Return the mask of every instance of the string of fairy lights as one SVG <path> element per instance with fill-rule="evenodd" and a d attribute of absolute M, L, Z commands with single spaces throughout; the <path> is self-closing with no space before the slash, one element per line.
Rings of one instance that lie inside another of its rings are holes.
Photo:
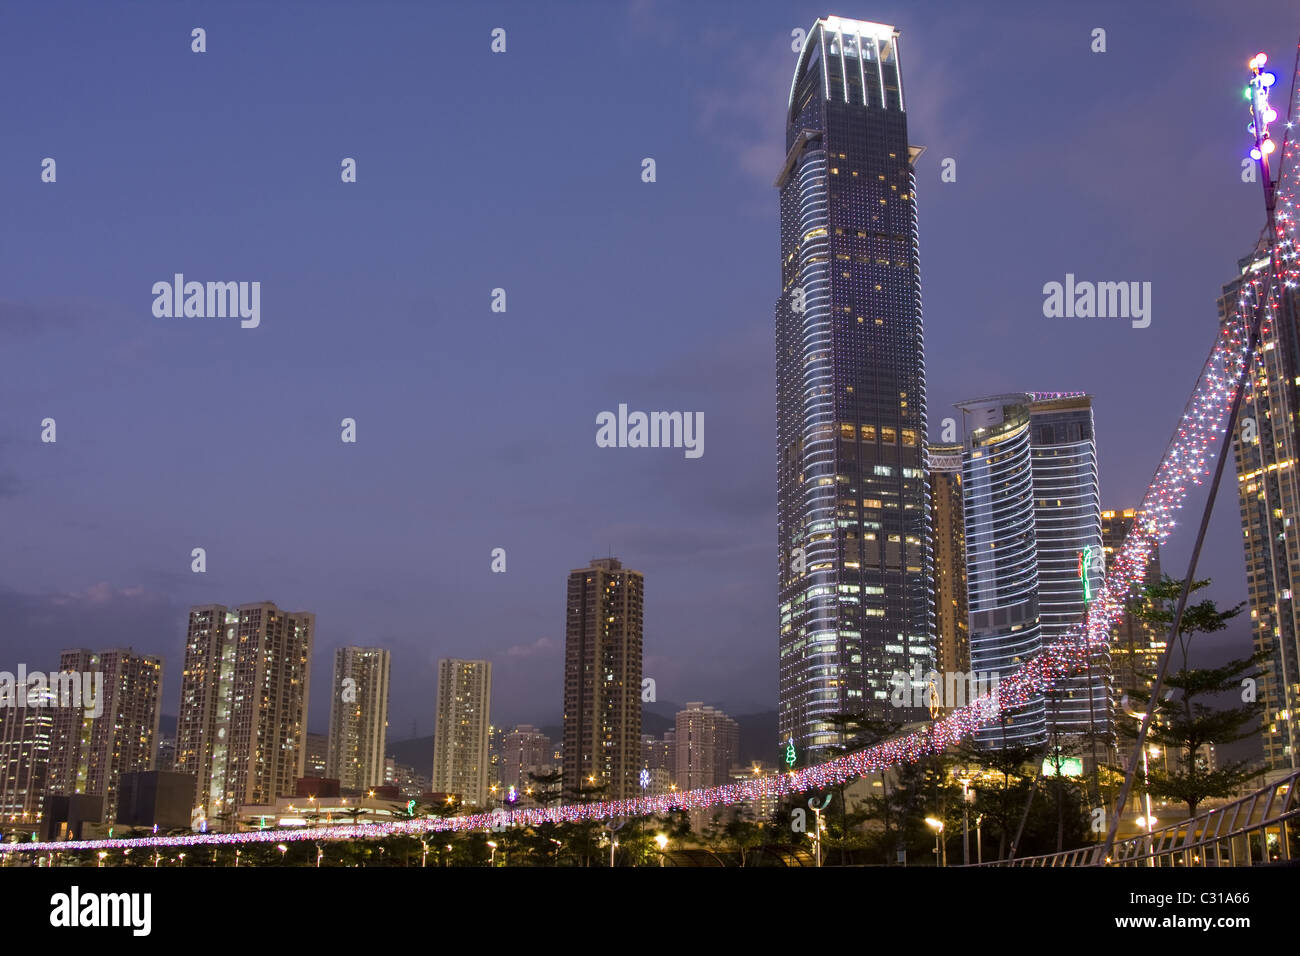
<path fill-rule="evenodd" d="M 1049 645 L 986 694 L 938 719 L 923 729 L 817 765 L 748 779 L 712 788 L 559 806 L 503 809 L 456 816 L 326 826 L 268 829 L 236 833 L 198 833 L 157 837 L 0 844 L 0 852 L 34 853 L 352 840 L 462 832 L 652 816 L 752 802 L 837 786 L 850 780 L 939 753 L 1052 688 L 1058 682 L 1086 668 L 1092 656 L 1106 651 L 1110 635 L 1131 597 L 1140 589 L 1153 553 L 1173 533 L 1178 513 L 1206 476 L 1216 451 L 1222 451 L 1224 420 L 1248 368 L 1250 320 L 1267 283 L 1257 275 L 1248 282 L 1232 316 L 1226 317 L 1140 506 L 1137 521 L 1088 604 L 1086 621 L 1065 637 Z M 1300 282 L 1300 259 L 1296 251 L 1297 203 L 1300 199 L 1300 165 L 1295 138 L 1285 137 L 1277 185 L 1276 237 L 1284 286 L 1293 290 Z M 1280 289 L 1269 285 L 1265 329 L 1279 307 Z M 1295 84 L 1290 117 L 1300 116 L 1300 83 Z"/>

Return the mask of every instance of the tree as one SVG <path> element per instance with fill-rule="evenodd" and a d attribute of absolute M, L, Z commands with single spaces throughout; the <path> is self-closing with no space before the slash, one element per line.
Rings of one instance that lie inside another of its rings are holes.
<path fill-rule="evenodd" d="M 863 712 L 831 714 L 829 720 L 834 726 L 840 740 L 839 746 L 826 746 L 825 751 L 833 758 L 868 748 L 898 733 L 903 725 L 895 721 L 873 720 Z M 848 833 L 851 826 L 860 823 L 870 815 L 869 811 L 861 812 L 864 805 L 860 803 L 854 812 L 859 817 L 850 824 L 846 795 L 847 781 L 835 787 L 839 800 L 839 831 L 833 842 L 839 847 L 841 865 L 845 864 L 845 852 L 849 845 Z M 888 800 L 878 806 L 882 810 L 885 842 L 889 842 L 890 821 Z M 883 767 L 881 773 L 882 791 L 887 792 L 887 779 Z"/>
<path fill-rule="evenodd" d="M 1249 727 L 1263 710 L 1263 703 L 1241 693 L 1244 685 L 1262 676 L 1257 667 L 1268 658 L 1262 653 L 1230 661 L 1216 668 L 1191 668 L 1190 663 L 1191 642 L 1196 635 L 1220 632 L 1242 611 L 1245 602 L 1222 612 L 1211 599 L 1186 606 L 1171 654 L 1177 651 L 1181 668 L 1164 681 L 1173 692 L 1152 704 L 1150 693 L 1140 688 L 1130 694 L 1148 712 L 1154 705 L 1154 715 L 1147 733 L 1148 742 L 1164 746 L 1180 756 L 1173 769 L 1156 768 L 1149 774 L 1149 792 L 1186 803 L 1190 818 L 1204 800 L 1231 796 L 1241 785 L 1259 773 L 1247 760 L 1234 761 L 1211 770 L 1205 757 L 1205 746 L 1242 740 L 1253 731 Z M 1141 597 L 1129 604 L 1129 612 L 1136 619 L 1168 632 L 1184 582 L 1164 576 L 1159 583 L 1146 586 Z M 1239 705 L 1217 709 L 1204 699 L 1228 694 L 1239 695 Z M 1193 581 L 1190 595 L 1210 585 L 1210 579 Z M 1136 740 L 1137 728 L 1122 726 L 1124 735 Z"/>

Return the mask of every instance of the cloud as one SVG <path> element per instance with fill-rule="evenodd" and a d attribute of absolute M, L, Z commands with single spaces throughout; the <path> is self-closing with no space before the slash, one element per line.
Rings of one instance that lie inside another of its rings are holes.
<path fill-rule="evenodd" d="M 721 72 L 728 78 L 728 86 L 705 91 L 699 98 L 697 124 L 704 135 L 716 144 L 730 151 L 739 169 L 762 187 L 770 187 L 784 159 L 784 116 L 795 59 L 789 48 L 788 38 L 778 37 L 756 55 L 747 47 L 748 56 L 735 56 L 731 67 Z"/>
<path fill-rule="evenodd" d="M 100 650 L 132 646 L 139 652 L 175 657 L 184 640 L 185 617 L 162 595 L 137 586 L 121 588 L 106 582 L 97 582 L 80 591 L 59 593 L 29 593 L 0 589 L 0 619 L 6 623 L 0 635 L 0 663 L 22 661 L 46 669 L 56 668 L 60 649 L 78 647 Z"/>
<path fill-rule="evenodd" d="M 542 637 L 531 644 L 521 644 L 512 646 L 505 651 L 505 657 L 513 659 L 523 659 L 552 656 L 561 648 L 558 642 L 546 637 Z"/>

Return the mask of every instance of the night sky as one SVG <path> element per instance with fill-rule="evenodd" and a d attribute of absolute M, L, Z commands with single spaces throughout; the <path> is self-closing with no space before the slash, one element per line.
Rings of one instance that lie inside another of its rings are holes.
<path fill-rule="evenodd" d="M 350 642 L 391 648 L 394 660 L 390 739 L 432 732 L 436 659 L 447 655 L 492 659 L 494 723 L 559 721 L 566 572 L 611 553 L 646 575 L 645 666 L 663 701 L 705 700 L 739 714 L 775 707 L 777 671 L 773 302 L 779 287 L 776 175 L 784 155 L 784 111 L 795 59 L 790 33 L 829 13 L 898 25 L 911 141 L 927 148 L 917 168 L 931 441 L 958 400 L 1013 390 L 1086 390 L 1094 394 L 1104 508 L 1138 504 L 1216 332 L 1215 299 L 1262 225 L 1261 188 L 1239 177 L 1246 144 L 1245 60 L 1262 48 L 1285 79 L 1300 23 L 1292 0 L 1142 3 L 676 3 L 6 3 L 0 18 L 0 670 L 55 669 L 60 648 L 130 646 L 165 656 L 164 713 L 176 713 L 188 606 L 265 600 L 318 615 L 310 726 L 325 728 L 333 648 Z M 260 281 L 261 327 L 221 318 L 155 318 L 151 286 L 180 272 L 193 281 Z M 1153 321 L 1043 318 L 1043 286 L 1065 278 L 1153 283 Z M 595 417 L 618 408 L 704 412 L 704 451 L 597 448 Z M 1229 470 L 1202 569 L 1222 603 L 1246 599 L 1233 470 Z M 1181 576 L 1200 509 L 1196 497 L 1163 560 Z M 1250 647 L 1243 621 L 1203 649 L 1214 660 Z M 357 159 L 358 183 L 339 182 L 342 158 Z M 357 420 L 357 444 L 340 442 L 342 418 Z M 190 572 L 192 548 L 207 549 L 207 573 Z M 506 548 L 507 573 L 490 572 L 491 549 Z M 190 52 L 194 26 L 207 29 L 207 53 Z M 57 183 L 40 182 L 42 158 L 57 160 Z M 494 27 L 507 30 L 507 53 L 489 51 Z M 57 420 L 57 444 L 39 441 L 45 417 Z M 1107 53 L 1090 52 L 1093 28 L 1106 29 Z M 943 158 L 956 159 L 957 182 L 939 181 Z M 656 160 L 657 182 L 641 182 L 642 158 Z M 507 312 L 491 311 L 492 289 L 506 289 Z"/>

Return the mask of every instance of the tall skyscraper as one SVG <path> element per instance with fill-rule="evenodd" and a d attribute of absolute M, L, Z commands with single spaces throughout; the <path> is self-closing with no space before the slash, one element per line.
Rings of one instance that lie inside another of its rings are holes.
<path fill-rule="evenodd" d="M 131 649 L 114 649 L 98 653 L 83 649 L 64 650 L 60 656 L 60 671 L 103 674 L 102 713 L 98 718 L 87 714 L 83 708 L 59 707 L 54 713 L 49 792 L 64 794 L 99 794 L 104 796 L 104 822 L 115 821 L 119 781 L 122 773 L 152 770 L 155 766 L 161 705 L 163 660 L 159 657 L 134 653 Z"/>
<path fill-rule="evenodd" d="M 1080 631 L 1092 592 L 1102 584 L 1105 575 L 1097 452 L 1091 396 L 1077 392 L 1044 393 L 1031 393 L 1031 437 L 1038 573 L 1038 597 L 1044 643 L 1050 644 Z M 1107 650 L 1091 654 L 1086 670 L 1057 683 L 1047 695 L 1047 723 L 1068 735 L 1097 735 L 1099 760 L 1103 757 L 1112 735 L 1111 660 Z"/>
<path fill-rule="evenodd" d="M 335 655 L 326 776 L 338 780 L 344 789 L 364 789 L 385 783 L 385 753 L 391 659 L 389 651 L 377 648 L 347 646 L 336 649 Z"/>
<path fill-rule="evenodd" d="M 624 568 L 618 559 L 594 559 L 587 568 L 572 570 L 568 576 L 564 692 L 563 786 L 571 793 L 583 788 L 603 787 L 605 799 L 629 798 L 639 794 L 644 579 L 642 573 Z"/>
<path fill-rule="evenodd" d="M 958 404 L 965 417 L 967 437 L 963 476 L 971 669 L 1003 679 L 1015 674 L 1027 658 L 1081 626 L 1089 597 L 1104 578 L 1096 449 L 1090 398 L 1082 393 L 1011 393 Z M 1049 726 L 1071 735 L 1095 734 L 1099 740 L 1111 734 L 1110 665 L 1108 653 L 1094 654 L 1085 671 L 1060 683 L 1046 695 L 1034 695 L 1025 706 L 976 734 L 985 746 L 1032 746 L 1044 743 Z"/>
<path fill-rule="evenodd" d="M 54 693 L 48 687 L 40 693 L 45 702 L 44 706 L 27 706 L 25 693 L 17 706 L 0 706 L 0 824 L 13 823 L 35 824 L 39 819 L 47 789 L 54 725 Z"/>
<path fill-rule="evenodd" d="M 731 765 L 739 758 L 739 725 L 725 713 L 701 702 L 691 702 L 675 715 L 675 743 L 676 771 L 674 777 L 680 789 L 685 790 L 720 786 L 729 782 Z"/>
<path fill-rule="evenodd" d="M 1255 651 L 1267 654 L 1258 696 L 1264 706 L 1261 733 L 1265 762 L 1270 769 L 1296 768 L 1300 729 L 1300 614 L 1293 594 L 1300 581 L 1300 484 L 1297 447 L 1300 371 L 1300 292 L 1289 288 L 1281 298 L 1279 319 L 1264 323 L 1259 358 L 1249 378 L 1233 442 L 1244 545 L 1249 605 Z M 1240 307 L 1251 309 L 1269 269 L 1268 255 L 1258 248 L 1255 254 L 1239 261 L 1239 277 L 1224 287 L 1219 303 L 1220 322 L 1226 324 Z"/>
<path fill-rule="evenodd" d="M 938 669 L 941 674 L 967 673 L 971 669 L 968 625 L 966 563 L 962 486 L 962 444 L 929 446 L 929 481 L 933 522 L 933 583 L 937 631 Z"/>
<path fill-rule="evenodd" d="M 814 22 L 797 61 L 786 114 L 786 159 L 776 178 L 781 210 L 781 291 L 776 307 L 779 630 L 779 730 L 782 744 L 793 738 L 802 763 L 814 752 L 839 741 L 831 715 L 857 711 L 894 719 L 929 719 L 924 708 L 890 708 L 893 674 L 931 671 L 935 663 L 929 504 L 926 476 L 926 408 L 914 163 L 922 148 L 909 145 L 897 30 L 886 25 L 827 16 Z"/>
<path fill-rule="evenodd" d="M 431 786 L 433 791 L 459 795 L 464 803 L 485 807 L 488 793 L 490 752 L 489 741 L 490 716 L 491 666 L 489 661 L 447 658 L 439 661 L 436 708 L 435 739 Z"/>
<path fill-rule="evenodd" d="M 294 795 L 296 778 L 304 776 L 311 658 L 316 618 L 309 612 L 284 612 L 270 601 L 229 608 L 215 604 L 190 609 L 177 731 L 176 771 L 194 774 L 197 780 L 195 806 L 204 810 L 212 828 L 229 828 L 241 805 L 272 805 L 277 797 Z"/>

